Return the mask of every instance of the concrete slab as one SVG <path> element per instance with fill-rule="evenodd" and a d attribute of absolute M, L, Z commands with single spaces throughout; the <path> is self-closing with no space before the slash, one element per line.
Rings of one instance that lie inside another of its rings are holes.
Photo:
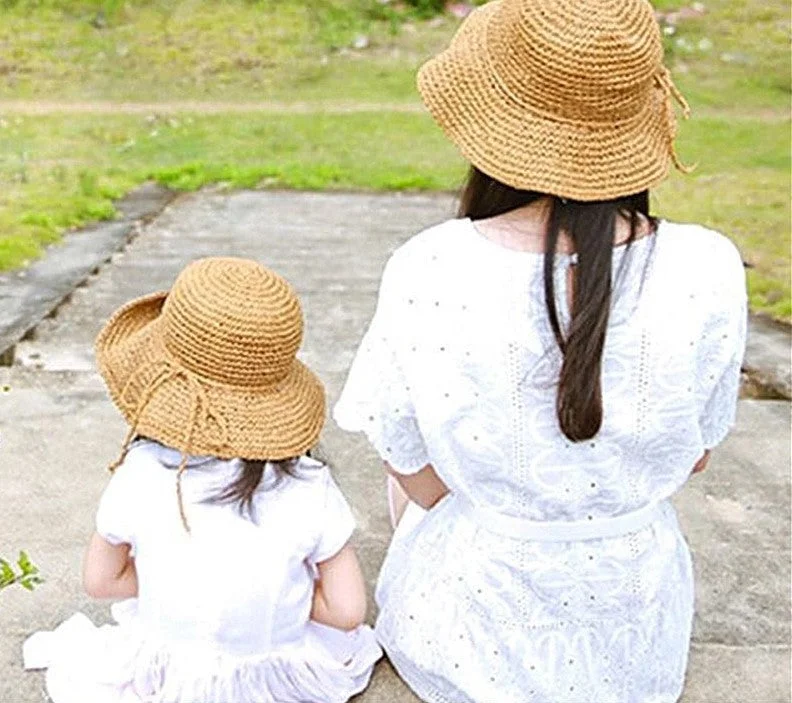
<path fill-rule="evenodd" d="M 147 184 L 132 192 L 118 203 L 119 219 L 113 222 L 97 224 L 52 246 L 47 256 L 25 269 L 0 275 L 0 356 L 5 366 L 13 362 L 13 346 L 65 299 L 135 234 L 139 225 L 157 213 L 174 197 L 173 193 L 157 185 Z"/>
<path fill-rule="evenodd" d="M 779 703 L 790 700 L 790 647 L 728 647 L 712 645 L 702 645 L 694 641 L 688 671 L 684 703 Z"/>
<path fill-rule="evenodd" d="M 56 316 L 43 322 L 32 337 L 19 345 L 17 366 L 0 369 L 0 407 L 0 476 L 3 528 L 0 532 L 0 555 L 12 555 L 23 546 L 41 567 L 48 582 L 32 595 L 15 588 L 0 594 L 0 703 L 30 703 L 44 700 L 41 675 L 21 672 L 21 641 L 33 630 L 50 627 L 79 608 L 97 620 L 107 619 L 107 606 L 91 602 L 79 591 L 80 563 L 99 494 L 106 480 L 105 466 L 116 454 L 125 429 L 92 366 L 91 341 L 112 309 L 130 298 L 169 285 L 184 263 L 198 256 L 221 253 L 258 257 L 291 279 L 304 299 L 308 327 L 304 357 L 326 381 L 331 401 L 336 398 L 356 345 L 372 312 L 380 271 L 389 252 L 420 227 L 447 217 L 453 209 L 451 199 L 419 196 L 362 196 L 283 193 L 240 193 L 231 195 L 192 195 L 167 208 L 129 247 L 87 283 Z M 789 702 L 789 585 L 790 581 L 789 448 L 790 404 L 782 401 L 742 401 L 738 428 L 715 456 L 708 472 L 692 480 L 677 502 L 694 553 L 698 579 L 698 609 L 685 703 Z M 329 424 L 320 447 L 335 468 L 341 486 L 350 499 L 360 527 L 356 540 L 370 588 L 373 584 L 390 536 L 380 463 L 362 437 L 348 435 Z M 407 703 L 417 700 L 383 662 L 361 703 Z"/>
<path fill-rule="evenodd" d="M 792 398 L 792 332 L 789 326 L 760 317 L 753 317 L 749 320 L 748 341 L 744 364 L 744 368 L 754 377 L 755 381 L 780 397 L 788 399 Z"/>

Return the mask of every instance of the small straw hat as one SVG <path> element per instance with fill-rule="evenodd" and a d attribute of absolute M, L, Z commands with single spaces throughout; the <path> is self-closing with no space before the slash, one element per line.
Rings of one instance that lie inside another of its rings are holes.
<path fill-rule="evenodd" d="M 672 98 L 681 105 L 687 118 L 690 110 L 662 64 L 663 48 L 658 25 L 648 0 L 494 0 L 470 13 L 447 49 L 423 65 L 418 74 L 418 88 L 432 116 L 469 161 L 486 174 L 514 188 L 536 191 L 581 201 L 606 200 L 637 193 L 656 185 L 667 175 L 670 161 L 685 172 L 674 150 L 676 123 Z"/>
<path fill-rule="evenodd" d="M 191 454 L 257 460 L 281 460 L 301 455 L 316 444 L 325 420 L 325 394 L 320 380 L 295 357 L 303 338 L 303 321 L 300 303 L 286 280 L 254 261 L 231 258 L 209 258 L 193 262 L 179 276 L 170 292 L 160 292 L 134 300 L 116 311 L 96 340 L 98 366 L 113 400 L 130 425 L 118 466 L 136 434 L 147 437 L 183 452 L 180 477 Z"/>

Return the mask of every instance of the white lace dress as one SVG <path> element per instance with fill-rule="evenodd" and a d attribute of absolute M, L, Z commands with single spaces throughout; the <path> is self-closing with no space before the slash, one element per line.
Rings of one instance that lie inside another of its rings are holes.
<path fill-rule="evenodd" d="M 740 368 L 745 343 L 746 295 L 742 262 L 734 246 L 721 235 L 698 226 L 661 222 L 657 234 L 613 252 L 617 291 L 603 359 L 604 425 L 593 440 L 573 444 L 560 432 L 554 410 L 560 357 L 543 308 L 542 255 L 505 249 L 480 236 L 469 220 L 453 220 L 421 233 L 398 250 L 385 267 L 377 310 L 352 366 L 334 417 L 343 429 L 364 431 L 384 459 L 405 475 L 431 463 L 452 492 L 410 530 L 403 521 L 395 535 L 378 582 L 378 638 L 402 677 L 423 700 L 441 703 L 672 702 L 682 694 L 693 616 L 693 582 L 690 555 L 668 499 L 685 483 L 697 458 L 724 438 L 734 420 Z M 571 259 L 561 256 L 555 270 L 560 309 L 566 310 L 566 273 Z"/>
<path fill-rule="evenodd" d="M 240 515 L 236 505 L 203 503 L 239 474 L 239 461 L 194 458 L 182 480 L 191 535 L 187 535 L 180 522 L 175 493 L 176 468 L 181 454 L 147 441 L 133 447 L 104 492 L 97 515 L 97 531 L 112 544 L 129 543 L 134 548 L 140 597 L 115 604 L 112 611 L 117 624 L 96 628 L 82 613 L 73 616 L 54 631 L 33 634 L 24 645 L 25 668 L 47 668 L 46 689 L 53 703 L 302 703 L 306 701 L 341 703 L 365 688 L 381 651 L 367 625 L 348 633 L 309 621 L 316 564 L 336 554 L 348 541 L 355 526 L 351 511 L 325 466 L 305 457 L 296 468 L 300 478 L 286 478 L 274 487 L 271 468 L 264 475 L 263 482 L 272 486 L 254 495 L 255 522 Z"/>

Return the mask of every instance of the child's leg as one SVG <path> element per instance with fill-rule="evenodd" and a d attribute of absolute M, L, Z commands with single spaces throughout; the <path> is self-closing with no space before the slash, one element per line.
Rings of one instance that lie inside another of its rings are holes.
<path fill-rule="evenodd" d="M 392 527 L 395 529 L 401 520 L 410 501 L 407 495 L 393 476 L 387 475 L 387 497 L 390 516 Z"/>

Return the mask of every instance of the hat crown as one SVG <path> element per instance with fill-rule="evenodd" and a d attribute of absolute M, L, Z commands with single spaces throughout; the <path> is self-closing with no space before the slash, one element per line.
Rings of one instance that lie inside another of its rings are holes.
<path fill-rule="evenodd" d="M 286 377 L 293 367 L 303 334 L 303 320 L 299 301 L 287 282 L 275 273 L 253 261 L 231 258 L 210 258 L 193 262 L 180 275 L 168 295 L 162 310 L 163 335 L 165 347 L 173 359 L 200 378 L 239 387 L 260 387 L 274 384 Z"/>
<path fill-rule="evenodd" d="M 495 78 L 515 101 L 554 118 L 576 122 L 612 122 L 632 117 L 640 112 L 654 83 L 654 78 L 662 68 L 663 48 L 658 26 L 648 0 L 503 0 L 499 9 L 492 16 L 487 32 L 487 47 Z"/>

